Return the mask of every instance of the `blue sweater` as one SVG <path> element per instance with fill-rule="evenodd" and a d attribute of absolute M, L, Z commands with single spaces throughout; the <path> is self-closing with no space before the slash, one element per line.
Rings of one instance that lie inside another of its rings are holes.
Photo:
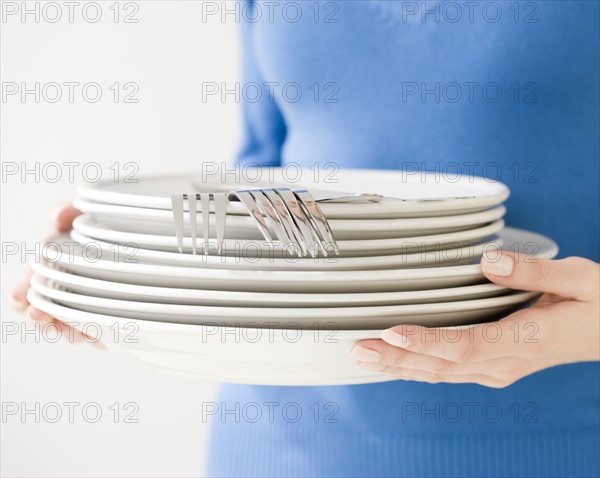
<path fill-rule="evenodd" d="M 244 51 L 242 97 L 245 136 L 239 160 L 269 165 L 297 163 L 306 167 L 334 162 L 342 167 L 398 169 L 407 168 L 481 175 L 507 182 L 513 193 L 508 202 L 507 224 L 547 234 L 559 243 L 562 256 L 577 255 L 599 260 L 599 3 L 594 1 L 480 2 L 413 2 L 357 1 L 241 4 L 240 17 Z M 320 387 L 282 387 L 223 385 L 219 404 L 234 412 L 213 416 L 208 475 L 219 476 L 600 476 L 600 369 L 597 362 L 555 367 L 524 378 L 506 389 L 491 389 L 476 385 L 430 384 L 402 381 L 368 385 Z"/>

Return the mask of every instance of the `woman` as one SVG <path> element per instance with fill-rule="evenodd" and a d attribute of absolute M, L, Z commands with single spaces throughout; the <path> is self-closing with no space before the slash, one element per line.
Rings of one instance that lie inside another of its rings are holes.
<path fill-rule="evenodd" d="M 598 158 L 598 2 L 465 3 L 348 1 L 312 3 L 249 2 L 239 7 L 244 53 L 244 84 L 260 89 L 262 94 L 243 95 L 244 141 L 238 161 L 274 165 L 296 163 L 306 167 L 333 163 L 342 167 L 435 170 L 489 176 L 509 184 L 508 224 L 549 235 L 560 244 L 562 256 L 584 256 L 551 261 L 527 261 L 521 256 L 506 252 L 497 262 L 481 262 L 489 280 L 513 288 L 545 292 L 537 305 L 500 320 L 498 338 L 485 337 L 480 328 L 454 342 L 426 329 L 396 327 L 384 333 L 382 339 L 359 342 L 352 353 L 363 373 L 382 370 L 399 380 L 381 384 L 321 387 L 282 387 L 223 385 L 219 402 L 223 410 L 237 410 L 251 403 L 272 412 L 263 420 L 239 419 L 239 413 L 221 414 L 213 418 L 208 475 L 219 476 L 600 476 L 599 285 L 599 259 Z M 77 211 L 66 209 L 58 214 L 59 229 L 67 229 Z M 25 305 L 26 280 L 12 293 L 15 300 Z M 28 313 L 33 320 L 54 320 L 30 307 Z"/>

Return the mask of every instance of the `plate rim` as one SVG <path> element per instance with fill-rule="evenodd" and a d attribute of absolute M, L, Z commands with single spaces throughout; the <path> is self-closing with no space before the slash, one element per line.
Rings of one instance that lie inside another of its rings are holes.
<path fill-rule="evenodd" d="M 507 185 L 499 181 L 477 176 L 461 175 L 460 180 L 455 183 L 485 184 L 489 187 L 495 187 L 499 190 L 494 194 L 484 195 L 466 199 L 458 199 L 450 201 L 437 201 L 433 204 L 424 202 L 404 203 L 403 212 L 418 211 L 426 211 L 436 207 L 441 211 L 486 207 L 504 202 L 510 195 L 510 190 Z M 78 194 L 89 199 L 110 204 L 125 204 L 160 209 L 171 210 L 171 203 L 168 197 L 140 195 L 111 191 L 107 188 L 111 184 L 128 184 L 107 178 L 94 183 L 83 183 L 77 186 Z M 341 168 L 338 172 L 342 174 L 357 175 L 398 175 L 415 172 L 396 169 L 383 170 L 379 169 L 369 169 Z M 191 175 L 179 174 L 163 175 L 153 174 L 143 176 L 145 180 L 150 181 L 154 180 L 167 181 L 189 179 Z M 329 217 L 339 214 L 345 215 L 343 205 L 332 203 L 321 205 Z M 381 202 L 379 205 L 367 204 L 355 204 L 358 214 L 364 214 L 363 210 L 369 211 L 379 207 L 379 214 L 394 214 L 382 211 Z M 231 213 L 238 213 L 244 211 L 241 205 L 232 204 Z M 428 177 L 436 177 L 437 173 L 422 171 L 418 175 Z M 301 167 L 303 174 L 310 170 Z M 275 171 L 281 171 L 283 168 L 271 168 Z M 483 205 L 474 207 L 473 203 Z M 343 176 L 337 182 L 343 182 Z M 261 168 L 250 168 L 253 170 Z M 139 184 L 139 181 L 133 184 Z"/>
<path fill-rule="evenodd" d="M 363 315 L 368 316 L 396 315 L 400 316 L 429 314 L 447 312 L 463 312 L 475 310 L 492 309 L 529 302 L 542 293 L 535 291 L 518 291 L 502 296 L 468 300 L 417 304 L 316 308 L 242 307 L 231 307 L 154 303 L 96 297 L 63 291 L 54 288 L 46 283 L 47 279 L 35 273 L 31 280 L 32 287 L 39 293 L 53 300 L 63 300 L 80 305 L 84 304 L 93 307 L 112 309 L 117 313 L 127 312 L 152 313 L 152 309 L 159 313 L 176 316 L 193 316 L 202 318 L 203 314 L 209 314 L 217 318 L 258 318 L 262 317 L 266 319 L 285 316 L 285 320 L 290 319 L 302 320 L 307 319 L 312 315 L 339 320 L 345 317 L 352 318 Z"/>
<path fill-rule="evenodd" d="M 507 287 L 492 283 L 483 283 L 463 286 L 433 289 L 377 292 L 367 292 L 323 293 L 318 296 L 340 297 L 347 296 L 357 297 L 374 296 L 389 297 L 396 295 L 423 294 L 421 299 L 445 297 L 452 297 L 475 292 L 481 289 L 486 292 L 488 288 L 492 291 L 507 291 L 512 290 Z M 66 284 L 79 282 L 85 287 L 89 288 L 98 287 L 104 287 L 98 290 L 113 292 L 123 287 L 123 283 L 116 282 L 77 275 L 71 272 L 66 272 L 54 269 L 43 262 L 35 262 L 31 264 L 35 273 L 54 281 Z M 197 289 L 152 286 L 137 284 L 127 284 L 127 287 L 147 290 L 150 297 L 150 291 L 155 292 L 164 291 L 175 292 L 184 296 L 192 296 L 200 292 L 212 295 L 221 295 L 226 296 L 240 295 L 245 297 L 256 296 L 280 296 L 313 297 L 315 293 L 269 292 L 259 292 L 241 291 Z M 464 294 L 438 295 L 439 292 L 458 291 Z M 74 277 L 68 280 L 64 277 Z M 113 288 L 107 287 L 112 284 Z"/>
<path fill-rule="evenodd" d="M 425 243 L 452 244 L 453 242 L 472 241 L 495 235 L 505 227 L 504 219 L 497 220 L 477 227 L 459 231 L 425 235 L 393 238 L 345 240 L 336 241 L 342 251 L 347 246 L 346 253 L 377 250 L 377 246 L 384 247 L 389 244 L 388 248 L 379 250 L 386 251 L 393 250 L 391 244 L 395 242 L 412 243 Z M 100 224 L 92 222 L 100 220 L 89 214 L 83 214 L 76 217 L 73 222 L 73 229 L 89 237 L 95 239 L 94 235 L 99 233 L 104 235 L 103 241 L 139 244 L 145 245 L 150 244 L 155 247 L 177 247 L 177 239 L 175 235 L 167 236 L 152 234 L 143 234 L 118 231 L 111 229 L 102 228 Z M 266 241 L 259 239 L 254 240 L 234 239 L 228 241 L 234 243 L 238 240 L 240 244 L 247 243 L 260 243 Z M 189 249 L 187 244 L 192 239 L 185 237 L 184 242 L 184 249 Z M 117 239 L 107 239 L 107 234 L 111 235 Z M 201 238 L 196 240 L 201 244 Z M 211 238 L 212 243 L 216 240 Z M 131 241 L 126 239 L 132 237 Z"/>

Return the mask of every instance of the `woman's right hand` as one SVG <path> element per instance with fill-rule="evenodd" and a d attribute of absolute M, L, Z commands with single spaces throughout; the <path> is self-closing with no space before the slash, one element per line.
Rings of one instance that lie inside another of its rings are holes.
<path fill-rule="evenodd" d="M 26 311 L 27 316 L 33 321 L 39 323 L 41 328 L 42 327 L 52 324 L 62 333 L 62 337 L 67 337 L 71 343 L 79 343 L 86 341 L 94 344 L 101 345 L 97 340 L 84 334 L 29 304 L 26 296 L 30 286 L 30 281 L 33 271 L 28 267 L 23 276 L 16 286 L 10 292 L 9 298 L 14 308 L 20 311 Z M 82 213 L 71 206 L 57 208 L 52 216 L 52 220 L 55 228 L 58 232 L 67 232 L 72 228 L 72 224 L 75 218 Z"/>

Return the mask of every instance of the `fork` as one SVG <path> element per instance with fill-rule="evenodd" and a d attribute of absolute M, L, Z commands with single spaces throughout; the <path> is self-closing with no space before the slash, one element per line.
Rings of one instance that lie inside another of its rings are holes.
<path fill-rule="evenodd" d="M 286 187 L 276 187 L 233 191 L 226 193 L 197 192 L 171 196 L 173 214 L 179 252 L 183 252 L 184 220 L 184 201 L 187 201 L 193 254 L 197 254 L 197 201 L 200 200 L 203 230 L 203 250 L 205 255 L 209 254 L 210 238 L 210 208 L 213 201 L 216 227 L 217 253 L 221 253 L 224 241 L 227 204 L 229 200 L 237 200 L 243 205 L 265 239 L 269 244 L 274 242 L 269 227 L 274 231 L 276 240 L 286 247 L 291 246 L 299 257 L 316 256 L 319 249 L 326 258 L 332 252 L 337 255 L 340 251 L 330 226 L 318 202 L 378 202 L 386 198 L 377 194 L 340 194 L 318 199 L 306 189 L 292 190 Z M 444 197 L 436 198 L 402 198 L 401 201 L 440 201 L 454 199 L 466 199 L 470 197 Z"/>
<path fill-rule="evenodd" d="M 308 219 L 319 240 L 321 247 L 325 256 L 327 256 L 329 251 L 328 251 L 326 246 L 332 246 L 334 254 L 338 255 L 340 251 L 329 224 L 322 210 L 312 195 L 308 190 L 297 190 L 292 192 L 294 194 L 305 211 Z"/>
<path fill-rule="evenodd" d="M 305 257 L 309 252 L 312 257 L 316 257 L 319 248 L 325 257 L 329 255 L 328 245 L 331 245 L 335 254 L 339 254 L 339 249 L 327 220 L 321 209 L 310 192 L 306 190 L 293 191 L 289 188 L 280 187 L 237 191 L 234 193 L 244 193 L 255 199 L 254 203 L 243 203 L 254 218 L 254 211 L 262 209 L 270 220 L 279 240 L 294 247 L 299 257 Z"/>
<path fill-rule="evenodd" d="M 303 254 L 300 245 L 296 240 L 296 236 L 294 231 L 284 217 L 285 213 L 279 204 L 275 205 L 271 200 L 262 190 L 256 189 L 247 192 L 254 203 L 254 207 L 259 209 L 260 213 L 265 215 L 274 231 L 277 239 L 280 242 L 285 246 L 291 246 L 300 258 Z"/>
<path fill-rule="evenodd" d="M 226 221 L 226 213 L 228 197 L 228 193 L 188 193 L 190 194 L 173 195 L 171 199 L 179 253 L 183 253 L 184 219 L 184 201 L 187 200 L 188 208 L 188 214 L 191 231 L 192 248 L 192 252 L 195 256 L 197 252 L 197 201 L 200 200 L 202 216 L 203 234 L 203 253 L 208 256 L 210 241 L 210 204 L 212 200 L 214 204 L 216 229 L 217 249 L 217 253 L 221 253 L 224 240 Z"/>
<path fill-rule="evenodd" d="M 297 235 L 295 229 L 287 219 L 288 212 L 285 205 L 276 200 L 274 196 L 265 190 L 257 189 L 252 190 L 240 190 L 231 192 L 230 197 L 237 197 L 246 209 L 267 242 L 273 243 L 273 239 L 269 232 L 268 225 L 274 230 L 277 240 L 285 246 L 291 246 L 300 258 L 307 252 L 301 246 L 302 243 L 297 241 Z M 265 220 L 266 216 L 269 225 Z"/>

